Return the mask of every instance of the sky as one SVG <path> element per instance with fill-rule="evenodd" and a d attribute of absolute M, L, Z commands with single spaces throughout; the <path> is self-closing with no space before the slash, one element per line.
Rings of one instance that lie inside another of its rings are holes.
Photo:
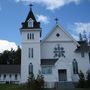
<path fill-rule="evenodd" d="M 84 29 L 86 31 L 87 35 L 88 36 L 90 32 L 90 0 L 0 0 L 0 52 L 4 51 L 5 50 L 10 50 L 12 48 L 16 50 L 18 45 L 21 45 L 21 37 L 20 33 L 21 23 L 24 22 L 27 16 L 30 9 L 29 5 L 30 3 L 33 4 L 33 8 L 32 6 L 33 12 L 37 20 L 41 22 L 42 33 L 42 37 L 43 39 L 46 35 L 46 34 L 50 32 L 55 25 L 55 18 L 58 18 L 58 21 L 61 26 L 62 26 L 65 31 L 69 33 L 77 40 L 78 40 L 78 35 L 79 33 L 83 33 Z"/>

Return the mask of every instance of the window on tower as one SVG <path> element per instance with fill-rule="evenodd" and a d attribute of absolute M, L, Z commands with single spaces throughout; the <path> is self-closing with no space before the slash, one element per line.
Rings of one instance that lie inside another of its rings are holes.
<path fill-rule="evenodd" d="M 28 21 L 28 27 L 31 28 L 33 27 L 33 20 L 30 18 Z"/>
<path fill-rule="evenodd" d="M 34 57 L 33 52 L 33 48 L 29 48 L 28 51 L 28 56 L 29 58 L 33 58 Z"/>
<path fill-rule="evenodd" d="M 27 36 L 27 40 L 33 40 L 34 38 L 34 33 L 28 33 Z"/>
<path fill-rule="evenodd" d="M 29 65 L 29 74 L 33 74 L 33 64 L 31 62 Z"/>

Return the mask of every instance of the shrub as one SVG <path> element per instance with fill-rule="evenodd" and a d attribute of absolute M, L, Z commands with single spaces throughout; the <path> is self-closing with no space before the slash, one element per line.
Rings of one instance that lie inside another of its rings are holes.
<path fill-rule="evenodd" d="M 90 88 L 90 70 L 88 70 L 87 75 L 87 79 L 86 83 L 88 88 Z"/>
<path fill-rule="evenodd" d="M 78 87 L 82 88 L 86 87 L 85 79 L 84 75 L 82 71 L 80 71 L 79 75 L 78 73 L 79 77 L 79 80 Z"/>
<path fill-rule="evenodd" d="M 42 74 L 40 72 L 37 76 L 37 78 L 35 80 L 34 74 L 30 74 L 29 79 L 28 77 L 27 87 L 28 89 L 33 90 L 43 90 L 44 88 L 44 79 Z"/>
<path fill-rule="evenodd" d="M 35 87 L 35 78 L 33 73 L 32 72 L 28 78 L 28 81 L 26 85 L 27 85 L 27 89 L 28 88 L 31 90 L 36 90 L 34 89 Z"/>

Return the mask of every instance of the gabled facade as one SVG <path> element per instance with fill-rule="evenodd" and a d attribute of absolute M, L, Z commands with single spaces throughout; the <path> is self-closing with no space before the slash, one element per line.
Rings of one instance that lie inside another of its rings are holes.
<path fill-rule="evenodd" d="M 78 42 L 69 34 L 57 23 L 56 24 L 54 27 L 46 37 L 41 41 L 40 42 L 41 32 L 42 31 L 40 26 L 40 22 L 37 22 L 32 10 L 32 8 L 31 7 L 28 15 L 25 21 L 25 22 L 22 23 L 22 28 L 20 29 L 22 40 L 21 44 L 22 46 L 21 64 L 21 78 L 20 83 L 24 83 L 27 82 L 28 78 L 31 73 L 33 73 L 35 76 L 36 77 L 39 71 L 41 71 L 44 77 L 45 82 L 53 83 L 52 86 L 54 85 L 54 82 L 71 82 L 78 81 L 78 73 L 80 70 L 84 73 L 86 74 L 86 73 L 90 68 L 90 46 L 83 46 L 88 49 L 83 50 L 82 45 L 82 43 Z M 82 55 L 83 53 L 83 57 Z"/>

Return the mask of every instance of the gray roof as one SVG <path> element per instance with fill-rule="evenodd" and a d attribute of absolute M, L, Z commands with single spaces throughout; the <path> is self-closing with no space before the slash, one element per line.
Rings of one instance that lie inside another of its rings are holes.
<path fill-rule="evenodd" d="M 78 42 L 80 45 L 81 46 L 77 47 L 78 48 L 74 51 L 79 52 L 90 52 L 90 46 L 88 46 L 88 44 L 84 41 L 80 41 Z"/>
<path fill-rule="evenodd" d="M 54 65 L 58 59 L 41 59 L 41 65 Z"/>
<path fill-rule="evenodd" d="M 0 74 L 5 73 L 20 73 L 20 65 L 0 65 Z"/>

